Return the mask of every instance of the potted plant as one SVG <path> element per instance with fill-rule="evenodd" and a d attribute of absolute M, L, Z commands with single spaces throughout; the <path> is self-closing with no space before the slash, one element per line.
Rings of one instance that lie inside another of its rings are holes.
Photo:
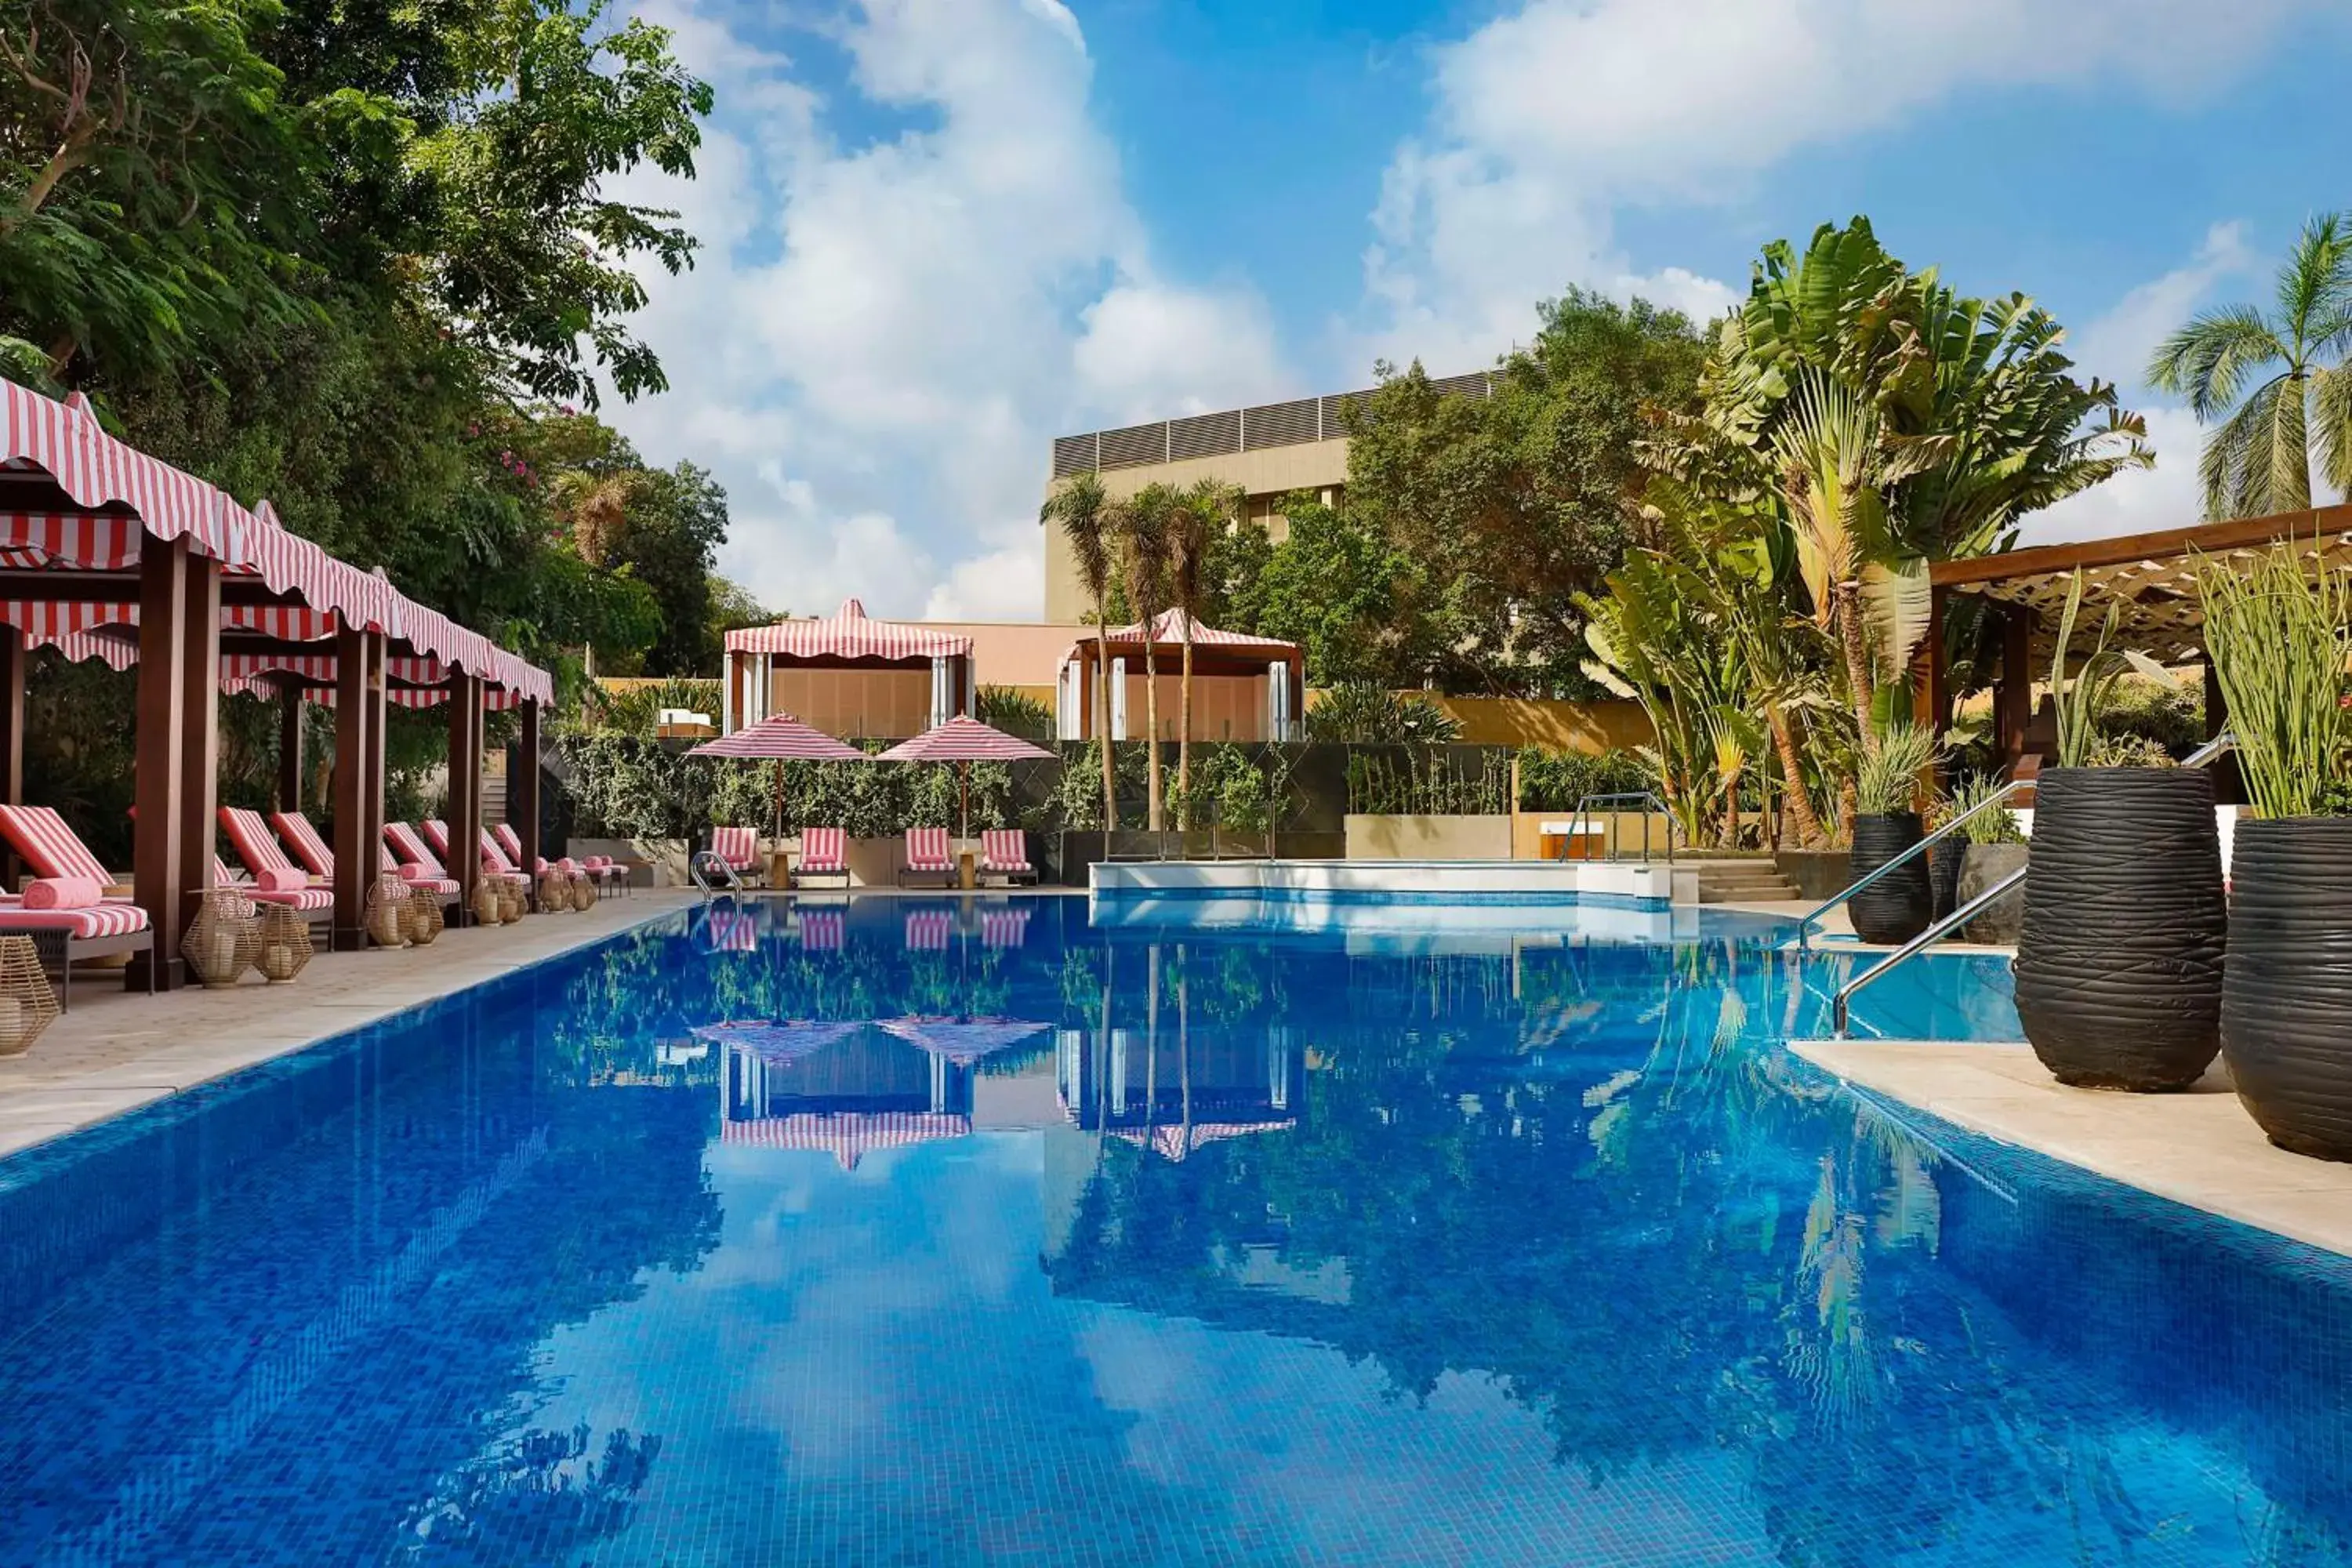
<path fill-rule="evenodd" d="M 1954 907 L 1963 907 L 2026 866 L 2028 847 L 2015 813 L 2003 804 L 1979 809 L 1962 825 L 1958 836 L 1962 844 Z M 1958 928 L 1961 940 L 1987 945 L 2014 946 L 2022 924 L 2021 899 L 2013 894 L 1987 908 Z M 1953 806 L 1955 816 L 1973 810 L 2007 787 L 1999 778 L 1988 773 L 1964 783 L 1955 794 Z"/>
<path fill-rule="evenodd" d="M 1857 880 L 1916 847 L 1923 837 L 1922 819 L 1915 808 L 1920 776 L 1934 762 L 1940 748 L 1932 731 L 1900 722 L 1889 725 L 1855 771 L 1856 815 L 1852 836 L 1852 877 Z M 1850 900 L 1847 907 L 1856 933 L 1868 942 L 1898 945 L 1925 931 L 1933 919 L 1933 900 L 1926 856 L 1916 856 Z"/>
<path fill-rule="evenodd" d="M 2201 560 L 2197 563 L 2207 646 L 2224 698 L 2253 816 L 2237 826 L 2232 856 L 2229 936 L 2221 1014 L 2221 1047 L 2241 1101 L 2273 1143 L 2295 1152 L 2352 1161 L 2352 787 L 2347 778 L 2345 637 L 2352 590 L 2341 570 L 2304 563 L 2282 550 L 2249 566 Z"/>
<path fill-rule="evenodd" d="M 2226 915 L 2210 775 L 2200 768 L 2095 765 L 2095 722 L 2101 705 L 2130 659 L 2110 648 L 2118 606 L 2112 605 L 2095 646 L 2071 679 L 2065 667 L 2084 585 L 2077 572 L 2061 619 L 2049 689 L 2058 721 L 2056 763 L 2037 777 L 2035 820 L 2014 973 L 2018 1015 L 2039 1059 L 2063 1084 L 2146 1091 L 2182 1089 L 2200 1077 L 2218 1054 Z"/>

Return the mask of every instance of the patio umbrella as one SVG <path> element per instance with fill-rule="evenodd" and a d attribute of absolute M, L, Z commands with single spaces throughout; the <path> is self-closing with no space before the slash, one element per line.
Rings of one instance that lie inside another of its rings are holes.
<path fill-rule="evenodd" d="M 862 1023 L 803 1020 L 761 1021 L 732 1021 L 691 1026 L 688 1032 L 694 1038 L 711 1044 L 750 1051 L 774 1065 L 784 1065 L 854 1036 L 866 1026 Z"/>
<path fill-rule="evenodd" d="M 691 748 L 686 755 L 761 761 L 869 761 L 868 754 L 787 714 L 780 712 L 739 731 Z M 781 826 L 783 795 L 783 775 L 780 767 L 776 775 L 774 812 L 776 823 Z"/>
<path fill-rule="evenodd" d="M 1055 754 L 964 715 L 957 715 L 940 725 L 878 754 L 876 761 L 958 763 L 961 837 L 969 837 L 969 763 L 977 761 L 1052 760 Z"/>
<path fill-rule="evenodd" d="M 1018 1044 L 1048 1027 L 1045 1023 L 997 1017 L 957 1018 L 912 1016 L 883 1021 L 877 1026 L 887 1033 L 966 1068 L 982 1058 Z"/>

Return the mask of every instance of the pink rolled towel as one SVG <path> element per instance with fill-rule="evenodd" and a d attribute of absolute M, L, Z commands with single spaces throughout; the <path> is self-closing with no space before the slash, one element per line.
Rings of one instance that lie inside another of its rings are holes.
<path fill-rule="evenodd" d="M 309 885 L 307 875 L 292 868 L 269 868 L 262 870 L 256 877 L 255 885 L 260 890 L 269 892 L 291 892 L 304 890 Z"/>
<path fill-rule="evenodd" d="M 62 910 L 91 907 L 100 903 L 103 890 L 98 883 L 86 878 L 36 879 L 28 884 L 22 897 L 23 907 L 27 910 Z"/>
<path fill-rule="evenodd" d="M 566 873 L 576 873 L 582 869 L 579 862 L 569 857 L 565 857 L 557 862 L 559 868 Z"/>
<path fill-rule="evenodd" d="M 428 868 L 418 862 L 403 862 L 399 868 L 399 874 L 404 880 L 412 882 L 428 879 L 434 879 Z"/>

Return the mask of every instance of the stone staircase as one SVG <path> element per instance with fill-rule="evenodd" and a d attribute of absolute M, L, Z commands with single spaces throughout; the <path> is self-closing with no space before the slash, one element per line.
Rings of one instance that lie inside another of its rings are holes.
<path fill-rule="evenodd" d="M 1703 859 L 1691 863 L 1698 872 L 1698 898 L 1700 904 L 1793 901 L 1802 897 L 1798 888 L 1782 876 L 1771 859 L 1759 856 L 1734 858 Z"/>

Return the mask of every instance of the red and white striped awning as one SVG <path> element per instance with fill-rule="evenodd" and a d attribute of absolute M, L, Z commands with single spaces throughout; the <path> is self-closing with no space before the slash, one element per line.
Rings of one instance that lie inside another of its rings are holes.
<path fill-rule="evenodd" d="M 940 1056 L 961 1066 L 969 1066 L 985 1057 L 1022 1043 L 1048 1027 L 1046 1023 L 998 1017 L 957 1018 L 918 1016 L 882 1021 L 877 1027 L 931 1054 Z"/>
<path fill-rule="evenodd" d="M 849 598 L 830 617 L 787 619 L 764 626 L 743 628 L 729 632 L 724 642 L 728 650 L 807 659 L 901 659 L 969 657 L 973 650 L 971 637 L 935 631 L 919 625 L 869 619 L 858 599 Z"/>
<path fill-rule="evenodd" d="M 863 1155 L 873 1151 L 968 1135 L 972 1130 L 969 1116 L 928 1112 L 804 1112 L 784 1117 L 721 1121 L 721 1143 L 803 1151 L 821 1151 L 832 1153 L 844 1170 L 854 1170 Z"/>
<path fill-rule="evenodd" d="M 1191 1125 L 1160 1125 L 1151 1129 L 1124 1128 L 1112 1130 L 1112 1136 L 1149 1149 L 1171 1162 L 1181 1162 L 1201 1146 L 1214 1142 L 1287 1128 L 1293 1124 L 1287 1120 L 1236 1123 L 1201 1122 Z"/>
<path fill-rule="evenodd" d="M 266 500 L 248 512 L 224 491 L 116 439 L 103 429 L 80 394 L 60 402 L 0 379 L 0 468 L 44 472 L 75 501 L 98 516 L 0 510 L 0 563 L 17 568 L 50 565 L 96 571 L 123 571 L 137 563 L 142 537 L 182 538 L 236 574 L 257 576 L 275 593 L 297 593 L 311 614 L 377 630 L 524 698 L 551 701 L 554 689 L 547 673 L 398 593 L 386 580 L 338 560 L 314 543 L 285 530 Z"/>
<path fill-rule="evenodd" d="M 1297 645 L 1261 636 L 1225 631 L 1193 621 L 1191 639 L 1195 648 L 1213 648 L 1228 653 L 1262 655 L 1270 662 L 1278 658 L 1297 662 L 1299 653 Z M 1181 648 L 1184 641 L 1184 612 L 1171 608 L 1153 620 L 1151 645 L 1160 649 Z M 1123 647 L 1142 647 L 1145 641 L 1141 622 L 1110 628 L 1103 638 L 1114 653 Z M 1081 636 L 1063 656 L 1064 664 L 1092 648 L 1097 637 L 1091 634 Z"/>

